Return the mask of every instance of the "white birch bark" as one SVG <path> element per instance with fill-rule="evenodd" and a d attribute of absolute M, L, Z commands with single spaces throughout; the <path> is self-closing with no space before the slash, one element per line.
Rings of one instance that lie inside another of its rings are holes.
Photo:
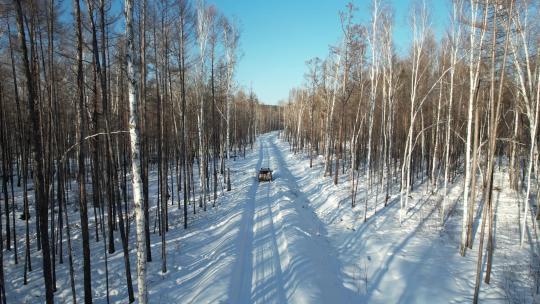
<path fill-rule="evenodd" d="M 522 11 L 518 9 L 515 17 L 513 18 L 517 32 L 517 38 L 510 39 L 510 45 L 513 56 L 513 60 L 517 76 L 526 114 L 530 126 L 529 131 L 530 144 L 529 153 L 529 160 L 527 168 L 527 183 L 521 222 L 520 247 L 524 244 L 527 219 L 529 212 L 529 201 L 531 188 L 532 170 L 534 163 L 537 175 L 538 173 L 537 163 L 536 160 L 538 156 L 538 149 L 536 137 L 537 132 L 540 107 L 540 69 L 537 68 L 538 72 L 535 74 L 533 64 L 530 59 L 531 58 L 529 50 L 530 46 L 528 42 L 527 33 L 529 28 L 528 23 L 528 6 Z"/>
<path fill-rule="evenodd" d="M 392 35 L 392 22 L 388 14 L 383 22 L 383 34 L 384 39 L 382 44 L 383 48 L 382 50 L 384 63 L 383 66 L 383 75 L 384 79 L 383 84 L 383 88 L 386 87 L 384 101 L 387 104 L 388 112 L 386 120 L 385 133 L 385 149 L 383 167 L 384 172 L 383 174 L 383 178 L 386 182 L 386 189 L 385 206 L 388 200 L 391 182 L 390 181 L 390 170 L 392 147 L 392 128 L 394 116 L 393 110 L 394 90 L 395 90 L 394 85 L 393 58 Z"/>
<path fill-rule="evenodd" d="M 305 91 L 301 89 L 300 95 L 299 106 L 298 117 L 297 121 L 298 121 L 296 134 L 297 140 L 296 138 L 297 145 L 297 149 L 301 148 L 300 147 L 301 142 L 302 138 L 301 139 L 302 127 L 302 120 L 304 108 L 304 97 Z"/>
<path fill-rule="evenodd" d="M 463 2 L 460 0 L 454 0 L 452 8 L 451 51 L 449 81 L 449 90 L 446 128 L 445 147 L 445 161 L 444 184 L 443 200 L 441 210 L 441 224 L 444 222 L 446 205 L 447 205 L 447 198 L 449 174 L 449 167 L 450 143 L 452 123 L 453 98 L 454 92 L 454 83 L 455 67 L 457 60 L 458 50 L 459 50 L 458 46 L 460 42 L 461 34 L 461 24 L 458 19 L 461 12 Z"/>
<path fill-rule="evenodd" d="M 327 115 L 325 131 L 325 160 L 326 160 L 325 164 L 324 175 L 329 171 L 331 161 L 329 156 L 330 156 L 331 135 L 330 135 L 336 98 L 337 88 L 339 82 L 338 79 L 341 62 L 341 54 L 337 54 L 337 60 L 335 66 L 335 74 L 332 91 L 332 95 L 330 104 L 329 115 Z"/>
<path fill-rule="evenodd" d="M 139 303 L 143 304 L 147 304 L 146 271 L 146 241 L 144 231 L 144 220 L 143 199 L 140 160 L 140 132 L 138 107 L 137 82 L 139 78 L 137 65 L 135 57 L 135 53 L 133 23 L 133 0 L 125 0 L 126 37 L 127 47 L 126 57 L 128 82 L 129 112 L 129 128 L 131 155 L 132 167 L 131 165 L 133 195 L 136 225 L 136 240 L 138 299 Z"/>
<path fill-rule="evenodd" d="M 462 226 L 460 252 L 463 257 L 466 251 L 467 229 L 467 223 L 469 208 L 469 199 L 472 170 L 472 159 L 471 155 L 472 143 L 472 131 L 473 112 L 475 96 L 479 75 L 481 63 L 481 55 L 484 38 L 486 31 L 487 15 L 486 11 L 487 7 L 486 5 L 483 12 L 483 20 L 479 30 L 480 33 L 477 41 L 477 30 L 476 26 L 479 10 L 480 12 L 480 4 L 474 0 L 470 0 L 471 19 L 470 21 L 472 25 L 469 37 L 470 41 L 469 64 L 469 97 L 467 115 L 467 133 L 465 153 L 465 175 L 463 197 L 463 211 Z"/>
<path fill-rule="evenodd" d="M 378 82 L 379 54 L 378 42 L 377 38 L 379 34 L 378 24 L 379 14 L 379 0 L 373 0 L 372 5 L 373 6 L 372 13 L 372 25 L 370 41 L 371 49 L 371 57 L 370 80 L 371 87 L 370 90 L 368 125 L 368 131 L 367 154 L 365 163 L 366 181 L 368 186 L 366 187 L 365 204 L 364 220 L 366 220 L 368 200 L 370 187 L 368 180 L 370 177 L 371 173 L 370 169 L 372 149 L 371 150 L 372 142 L 372 132 L 374 121 L 374 113 Z"/>
<path fill-rule="evenodd" d="M 410 124 L 407 136 L 406 146 L 404 150 L 405 154 L 403 160 L 401 174 L 400 209 L 400 224 L 402 221 L 404 208 L 408 210 L 410 185 L 410 165 L 413 148 L 413 135 L 415 119 L 417 111 L 416 108 L 417 92 L 420 76 L 420 61 L 423 51 L 426 33 L 427 23 L 428 20 L 426 3 L 423 1 L 419 13 L 415 10 L 412 14 L 413 38 L 412 71 L 410 101 Z"/>
<path fill-rule="evenodd" d="M 434 148 L 432 162 L 432 170 L 431 174 L 432 186 L 432 193 L 435 193 L 437 191 L 438 181 L 438 174 L 436 174 L 438 165 L 438 161 L 439 131 L 439 125 L 441 109 L 442 94 L 443 88 L 442 89 L 442 84 L 441 82 L 440 87 L 438 101 L 436 119 L 436 124 Z"/>
<path fill-rule="evenodd" d="M 197 41 L 199 45 L 199 71 L 198 80 L 199 82 L 196 86 L 197 97 L 199 101 L 199 110 L 197 113 L 197 123 L 199 147 L 198 151 L 199 157 L 199 164 L 200 193 L 204 206 L 206 206 L 206 171 L 205 142 L 203 136 L 204 136 L 205 106 L 204 96 L 205 80 L 205 70 L 206 48 L 208 39 L 209 25 L 209 18 L 204 0 L 199 0 L 197 4 Z"/>
<path fill-rule="evenodd" d="M 226 57 L 226 83 L 225 87 L 226 120 L 226 159 L 229 159 L 230 147 L 230 116 L 231 100 L 230 96 L 232 92 L 233 77 L 234 71 L 234 67 L 236 60 L 235 53 L 238 41 L 238 34 L 235 25 L 224 21 L 223 28 L 223 36 L 224 44 L 226 49 L 225 53 Z"/>

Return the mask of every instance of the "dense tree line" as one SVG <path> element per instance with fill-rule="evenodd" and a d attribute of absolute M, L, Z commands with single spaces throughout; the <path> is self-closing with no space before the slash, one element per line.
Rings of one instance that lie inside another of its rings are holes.
<path fill-rule="evenodd" d="M 449 214 L 448 187 L 463 177 L 461 255 L 473 246 L 473 213 L 482 207 L 479 243 L 475 298 L 477 302 L 483 261 L 484 239 L 487 234 L 485 282 L 489 284 L 493 257 L 495 217 L 493 202 L 495 164 L 508 168 L 507 179 L 521 201 L 520 209 L 521 245 L 526 237 L 527 224 L 540 219 L 538 204 L 538 117 L 540 109 L 540 60 L 539 9 L 537 1 L 515 0 L 449 0 L 450 22 L 439 41 L 431 27 L 429 8 L 425 1 L 415 1 L 411 8 L 409 20 L 412 37 L 410 48 L 406 54 L 398 56 L 393 41 L 393 10 L 388 1 L 372 0 L 370 22 L 366 24 L 356 22 L 354 16 L 357 9 L 350 3 L 341 15 L 342 42 L 333 48 L 326 59 L 315 58 L 307 61 L 305 86 L 292 90 L 284 111 L 285 133 L 294 151 L 309 153 L 311 167 L 313 157 L 322 154 L 324 158 L 324 176 L 333 176 L 335 185 L 339 182 L 339 175 L 348 173 L 351 187 L 351 207 L 362 205 L 364 221 L 368 218 L 368 210 L 377 210 L 378 203 L 386 206 L 392 194 L 400 194 L 400 222 L 409 209 L 410 197 L 414 187 L 427 183 L 431 193 L 441 193 L 439 217 L 442 225 Z M 357 196 L 359 178 L 365 178 L 367 185 L 365 192 Z M 357 197 L 363 197 L 363 202 L 358 202 Z"/>
<path fill-rule="evenodd" d="M 135 300 L 131 270 L 130 235 L 137 234 L 137 280 L 140 304 L 148 302 L 145 284 L 145 264 L 156 259 L 151 246 L 151 233 L 160 235 L 162 272 L 167 272 L 167 234 L 172 220 L 188 228 L 189 212 L 196 213 L 215 205 L 220 193 L 231 189 L 229 162 L 252 147 L 258 133 L 281 128 L 279 108 L 261 105 L 254 93 L 247 93 L 235 84 L 234 75 L 239 53 L 239 24 L 222 15 L 216 7 L 187 0 L 143 1 L 75 0 L 71 2 L 54 0 L 32 1 L 8 0 L 0 3 L 0 118 L 2 201 L 0 221 L 0 300 L 6 304 L 5 290 L 4 277 L 4 250 L 12 251 L 14 263 L 24 263 L 24 283 L 29 272 L 40 270 L 31 260 L 32 252 L 41 251 L 43 258 L 42 270 L 47 303 L 53 303 L 56 289 L 56 267 L 68 258 L 72 299 L 74 303 L 84 297 L 84 303 L 92 303 L 92 255 L 103 255 L 108 299 L 108 255 L 122 250 L 129 303 Z M 73 202 L 78 203 L 82 239 L 73 241 L 69 223 L 76 221 L 67 210 Z M 83 259 L 84 290 L 75 290 L 74 259 Z M 169 208 L 182 209 L 183 218 L 169 218 Z M 103 242 L 102 251 L 91 252 L 90 242 Z M 149 187 L 151 175 L 158 178 L 157 194 Z M 74 254 L 74 247 L 82 247 L 82 257 Z M 18 240 L 24 238 L 24 249 L 17 248 Z M 130 228 L 135 220 L 136 232 Z"/>

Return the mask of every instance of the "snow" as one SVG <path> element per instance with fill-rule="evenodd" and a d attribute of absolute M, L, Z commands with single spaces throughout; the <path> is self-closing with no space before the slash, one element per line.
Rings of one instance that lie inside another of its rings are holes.
<path fill-rule="evenodd" d="M 252 152 L 246 154 L 246 158 L 230 162 L 234 190 L 220 194 L 216 207 L 193 214 L 191 205 L 189 229 L 183 230 L 182 211 L 176 208 L 176 201 L 169 209 L 170 229 L 166 235 L 168 273 L 161 274 L 161 243 L 158 234 L 151 234 L 153 262 L 148 264 L 149 303 L 443 303 L 471 302 L 475 283 L 478 237 L 464 258 L 459 255 L 462 181 L 458 179 L 453 183 L 448 195 L 450 204 L 448 218 L 442 226 L 439 214 L 442 197 L 439 193 L 430 194 L 423 184 L 417 185 L 412 193 L 410 207 L 400 227 L 398 190 L 394 188 L 387 207 L 382 206 L 384 194 L 370 193 L 367 220 L 364 224 L 365 179 L 360 179 L 357 208 L 350 208 L 350 183 L 347 175 L 341 175 L 338 187 L 332 184 L 332 179 L 322 177 L 323 167 L 322 158 L 315 159 L 313 168 L 309 168 L 309 159 L 304 155 L 291 153 L 287 145 L 275 132 L 260 136 Z M 512 301 L 528 303 L 533 301 L 532 278 L 530 262 L 537 243 L 531 220 L 525 248 L 519 248 L 518 199 L 508 187 L 505 172 L 497 172 L 496 186 L 501 189 L 497 198 L 495 252 L 491 284 L 481 284 L 480 302 L 501 303 Z M 12 253 L 6 251 L 4 256 L 7 298 L 9 303 L 29 303 L 44 302 L 40 252 L 32 248 L 32 271 L 29 275 L 29 286 L 23 286 L 24 239 L 19 244 L 19 265 L 13 265 Z M 103 242 L 95 242 L 93 215 L 90 211 L 93 293 L 94 303 L 106 303 L 104 267 Z M 115 254 L 109 256 L 109 280 L 112 303 L 127 303 L 123 261 L 120 242 L 117 238 Z M 78 301 L 82 300 L 82 259 L 80 231 L 74 202 L 69 208 L 72 231 Z M 71 303 L 67 257 L 64 252 L 64 264 L 57 264 L 57 285 L 56 300 L 61 303 Z M 274 182 L 257 182 L 256 173 L 261 166 L 273 168 Z M 130 231 L 131 268 L 135 280 L 134 226 Z M 18 220 L 18 237 L 24 234 L 22 221 Z M 154 177 L 150 193 L 157 193 L 157 181 Z M 477 218 L 482 210 L 475 210 Z M 155 211 L 150 212 L 152 221 Z"/>

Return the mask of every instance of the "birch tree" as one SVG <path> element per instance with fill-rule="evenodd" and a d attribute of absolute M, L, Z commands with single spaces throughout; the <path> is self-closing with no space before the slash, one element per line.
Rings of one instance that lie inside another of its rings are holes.
<path fill-rule="evenodd" d="M 201 196 L 199 200 L 204 206 L 204 210 L 206 210 L 207 188 L 206 182 L 207 166 L 205 152 L 205 141 L 204 137 L 205 129 L 205 92 L 204 94 L 206 78 L 206 55 L 210 23 L 211 22 L 205 2 L 202 0 L 198 0 L 197 5 L 197 40 L 199 48 L 198 82 L 196 86 L 197 94 L 197 98 L 199 102 L 199 108 L 197 118 L 198 137 L 199 145 L 198 151 L 199 155 L 199 167 Z"/>
<path fill-rule="evenodd" d="M 325 132 L 325 164 L 324 175 L 331 174 L 331 162 L 330 158 L 332 135 L 331 135 L 333 120 L 336 97 L 337 92 L 339 83 L 338 77 L 341 64 L 341 55 L 337 52 L 334 66 L 335 72 L 332 85 L 328 88 L 324 89 L 328 92 L 325 94 L 328 114 L 326 115 Z M 330 77 L 329 71 L 332 69 L 326 66 L 326 77 Z M 327 61 L 326 65 L 331 65 L 333 64 Z M 342 43 L 345 44 L 345 38 Z M 325 81 L 326 84 L 329 81 Z"/>
<path fill-rule="evenodd" d="M 487 5 L 482 6 L 479 1 L 470 0 L 470 17 L 469 48 L 470 46 L 468 63 L 469 65 L 469 86 L 467 112 L 467 129 L 465 153 L 465 172 L 463 198 L 463 213 L 460 252 L 463 257 L 466 251 L 467 243 L 467 227 L 469 207 L 470 188 L 471 180 L 473 172 L 471 152 L 472 148 L 472 138 L 473 128 L 472 124 L 473 118 L 473 111 L 475 104 L 475 99 L 477 91 L 482 60 L 482 53 L 487 21 Z M 482 21 L 478 26 L 478 20 Z"/>
<path fill-rule="evenodd" d="M 417 98 L 420 79 L 427 68 L 420 65 L 422 56 L 424 51 L 424 45 L 426 37 L 426 31 L 428 27 L 428 15 L 426 2 L 422 0 L 422 3 L 414 6 L 411 15 L 411 23 L 413 30 L 413 36 L 411 60 L 411 69 L 410 92 L 409 96 L 410 100 L 410 124 L 408 129 L 401 174 L 400 209 L 400 224 L 402 221 L 404 212 L 408 207 L 411 176 L 411 160 L 414 141 L 413 142 L 415 121 L 418 111 L 421 111 L 422 102 L 418 102 Z"/>
<path fill-rule="evenodd" d="M 512 16 L 513 26 L 516 32 L 510 40 L 510 46 L 519 90 L 526 116 L 529 123 L 529 149 L 528 154 L 526 192 L 524 199 L 523 209 L 521 211 L 521 230 L 520 243 L 522 247 L 524 243 L 527 219 L 529 212 L 529 202 L 531 190 L 531 184 L 533 168 L 536 175 L 538 175 L 538 154 L 537 133 L 540 110 L 540 70 L 538 67 L 538 54 L 535 62 L 531 52 L 535 46 L 531 45 L 530 34 L 531 27 L 530 20 L 529 4 L 522 2 L 519 8 L 515 10 L 516 14 Z M 536 45 L 536 52 L 540 46 Z"/>
<path fill-rule="evenodd" d="M 138 81 L 139 77 L 135 51 L 133 23 L 133 13 L 134 9 L 132 0 L 125 0 L 124 12 L 126 24 L 126 31 L 125 35 L 127 44 L 126 49 L 125 59 L 127 63 L 128 81 L 129 111 L 129 130 L 130 140 L 131 166 L 133 196 L 136 226 L 137 275 L 138 295 L 138 301 L 142 304 L 146 304 L 148 300 L 147 296 L 146 281 L 146 251 L 145 224 L 143 200 L 140 160 L 140 124 L 138 109 Z"/>
<path fill-rule="evenodd" d="M 306 76 L 310 84 L 309 101 L 309 118 L 310 124 L 309 147 L 310 169 L 313 165 L 313 156 L 314 134 L 314 118 L 316 91 L 319 85 L 321 59 L 316 57 L 311 59 L 306 62 L 309 68 L 309 72 Z"/>
<path fill-rule="evenodd" d="M 231 150 L 231 141 L 230 137 L 231 133 L 231 97 L 233 81 L 234 67 L 237 60 L 236 55 L 236 50 L 238 45 L 239 35 L 237 26 L 233 23 L 229 22 L 226 18 L 222 18 L 223 36 L 223 42 L 226 49 L 225 51 L 226 61 L 225 96 L 226 118 L 225 117 L 226 125 L 226 139 L 225 150 L 226 158 L 229 159 L 229 154 Z"/>
<path fill-rule="evenodd" d="M 369 78 L 370 80 L 369 108 L 368 121 L 367 155 L 364 164 L 367 179 L 371 179 L 371 168 L 372 146 L 372 138 L 374 119 L 374 115 L 377 91 L 379 77 L 380 51 L 378 37 L 380 34 L 379 18 L 380 19 L 380 0 L 373 0 L 372 4 L 371 25 L 371 35 L 369 36 L 369 40 L 371 52 L 371 62 Z M 364 218 L 364 222 L 367 220 L 369 189 L 371 187 L 366 187 Z"/>
<path fill-rule="evenodd" d="M 452 6 L 451 24 L 450 35 L 450 70 L 448 75 L 449 81 L 447 116 L 446 124 L 445 149 L 444 155 L 445 161 L 443 200 L 441 210 L 441 223 L 444 222 L 446 207 L 447 203 L 450 162 L 450 141 L 452 133 L 452 116 L 454 97 L 454 86 L 456 67 L 461 35 L 461 23 L 459 20 L 463 6 L 463 0 L 452 0 Z"/>

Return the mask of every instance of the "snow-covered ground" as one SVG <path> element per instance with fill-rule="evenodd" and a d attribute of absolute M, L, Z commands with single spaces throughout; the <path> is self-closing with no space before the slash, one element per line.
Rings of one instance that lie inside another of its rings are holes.
<path fill-rule="evenodd" d="M 161 274 L 161 243 L 158 234 L 152 234 L 152 254 L 155 260 L 148 265 L 149 303 L 423 303 L 471 303 L 474 288 L 478 240 L 464 258 L 458 253 L 461 215 L 461 181 L 454 183 L 449 194 L 449 216 L 444 225 L 440 225 L 439 210 L 442 197 L 438 194 L 429 195 L 421 184 L 412 194 L 411 207 L 400 227 L 399 220 L 399 197 L 395 188 L 387 207 L 383 207 L 383 195 L 369 194 L 368 220 L 364 223 L 365 182 L 361 179 L 357 208 L 350 208 L 350 184 L 346 175 L 342 175 L 338 186 L 334 186 L 331 179 L 322 177 L 323 163 L 318 158 L 311 169 L 305 155 L 290 153 L 288 145 L 274 132 L 260 137 L 253 151 L 243 159 L 230 161 L 234 190 L 221 194 L 216 207 L 192 215 L 188 230 L 183 229 L 181 211 L 176 209 L 176 201 L 170 208 L 170 229 L 166 235 L 168 273 Z M 518 200 L 507 186 L 504 172 L 497 172 L 496 186 L 501 190 L 497 198 L 495 252 L 491 284 L 481 284 L 480 300 L 487 303 L 533 302 L 531 254 L 538 250 L 536 234 L 531 226 L 524 249 L 519 248 Z M 21 264 L 14 266 L 11 252 L 4 255 L 8 303 L 29 303 L 44 302 L 40 252 L 33 250 L 32 261 L 34 268 L 29 277 L 29 285 L 23 286 L 23 239 L 19 244 Z M 127 303 L 127 295 L 121 246 L 117 239 L 117 251 L 109 259 L 111 303 Z M 93 296 L 96 303 L 105 303 L 104 242 L 96 242 L 92 231 L 91 251 L 92 255 Z M 70 206 L 78 298 L 82 301 L 82 257 L 78 219 L 74 204 Z M 59 303 L 70 303 L 71 297 L 66 256 L 65 263 L 57 266 L 58 290 L 55 295 Z M 256 169 L 269 166 L 274 170 L 274 182 L 260 184 L 256 178 Z M 132 251 L 131 258 L 132 272 L 135 279 L 135 255 Z M 134 249 L 134 229 L 131 229 L 130 249 Z"/>

